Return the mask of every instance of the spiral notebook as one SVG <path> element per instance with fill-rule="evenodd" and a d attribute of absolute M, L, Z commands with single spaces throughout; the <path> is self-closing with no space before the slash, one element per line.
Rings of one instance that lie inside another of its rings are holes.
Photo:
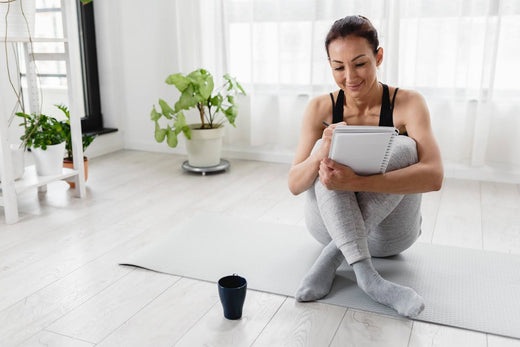
<path fill-rule="evenodd" d="M 399 133 L 397 129 L 393 127 L 375 126 L 337 126 L 334 130 L 331 143 L 329 158 L 339 163 L 350 167 L 355 172 L 360 175 L 368 175 L 385 173 L 391 153 L 394 140 Z"/>

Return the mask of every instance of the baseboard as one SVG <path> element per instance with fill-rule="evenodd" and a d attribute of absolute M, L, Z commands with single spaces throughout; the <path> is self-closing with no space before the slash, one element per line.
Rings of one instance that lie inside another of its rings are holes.
<path fill-rule="evenodd" d="M 269 162 L 284 163 L 288 164 L 292 162 L 294 156 L 294 152 L 288 150 L 263 147 L 260 146 L 256 147 L 228 146 L 224 145 L 222 151 L 222 157 L 228 159 L 237 159 L 263 161 Z M 153 144 L 142 142 L 133 142 L 125 144 L 125 149 L 147 151 L 173 154 L 186 155 L 186 150 L 183 143 L 179 143 L 178 147 L 174 148 L 169 148 L 165 143 L 157 144 Z"/>

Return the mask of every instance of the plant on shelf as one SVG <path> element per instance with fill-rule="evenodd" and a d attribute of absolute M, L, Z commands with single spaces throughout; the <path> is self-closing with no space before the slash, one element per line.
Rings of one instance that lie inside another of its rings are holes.
<path fill-rule="evenodd" d="M 72 161 L 73 159 L 72 140 L 70 124 L 70 112 L 67 106 L 61 105 L 54 105 L 65 114 L 66 120 L 61 122 L 63 128 L 65 133 L 65 143 L 66 141 L 65 149 L 66 153 L 65 160 L 69 160 Z M 94 135 L 83 133 L 82 136 L 82 146 L 83 151 L 84 153 L 88 146 L 92 143 L 96 136 Z"/>
<path fill-rule="evenodd" d="M 166 139 L 168 146 L 173 148 L 178 145 L 177 135 L 182 132 L 188 140 L 186 143 L 190 165 L 202 167 L 215 165 L 219 163 L 220 159 L 221 140 L 223 135 L 223 126 L 226 121 L 234 127 L 238 112 L 238 108 L 236 96 L 240 94 L 246 94 L 243 88 L 236 80 L 228 74 L 223 75 L 224 82 L 217 91 L 214 91 L 214 82 L 213 77 L 209 71 L 202 69 L 198 69 L 186 75 L 179 73 L 169 75 L 165 81 L 168 85 L 174 85 L 181 94 L 176 101 L 173 109 L 164 99 L 159 99 L 160 112 L 153 106 L 150 116 L 155 123 L 155 140 L 160 143 Z M 200 119 L 200 123 L 188 125 L 183 111 L 197 109 Z M 167 121 L 166 127 L 161 127 L 159 121 L 163 116 Z M 196 153 L 201 153 L 207 158 L 195 157 Z M 202 142 L 208 145 L 203 149 L 198 148 Z"/>
<path fill-rule="evenodd" d="M 24 122 L 19 125 L 25 127 L 25 132 L 20 138 L 25 146 L 32 149 L 39 148 L 46 151 L 48 146 L 57 145 L 63 143 L 66 139 L 66 135 L 62 123 L 55 118 L 41 114 L 40 115 L 23 113 L 22 111 L 15 114 L 24 119 Z"/>
<path fill-rule="evenodd" d="M 65 152 L 66 154 L 63 160 L 63 167 L 69 168 L 73 168 L 73 156 L 72 141 L 70 121 L 70 112 L 67 106 L 63 105 L 54 105 L 65 114 L 66 120 L 61 122 L 65 135 Z M 82 136 L 82 148 L 84 153 L 88 146 L 92 143 L 96 136 L 94 135 L 83 133 Z M 88 177 L 88 159 L 85 155 L 83 158 L 84 162 L 84 166 L 85 180 L 86 181 Z M 75 183 L 71 181 L 67 181 L 71 188 L 75 188 Z"/>
<path fill-rule="evenodd" d="M 65 148 L 66 134 L 62 123 L 55 118 L 42 114 L 38 115 L 34 113 L 30 114 L 19 112 L 15 114 L 25 120 L 19 125 L 25 127 L 25 132 L 20 138 L 25 146 L 29 148 L 34 155 L 37 173 L 42 176 L 60 174 L 61 172 L 63 154 Z"/>

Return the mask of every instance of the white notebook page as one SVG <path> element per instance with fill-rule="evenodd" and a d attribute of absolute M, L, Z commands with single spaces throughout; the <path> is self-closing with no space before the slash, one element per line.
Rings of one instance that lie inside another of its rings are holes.
<path fill-rule="evenodd" d="M 385 171 L 387 164 L 387 160 L 390 153 L 393 138 L 396 134 L 395 131 L 387 132 L 389 131 L 374 133 L 360 132 L 347 132 L 335 131 L 332 141 L 329 158 L 339 163 L 350 167 L 355 172 L 360 175 L 368 175 L 381 173 Z"/>

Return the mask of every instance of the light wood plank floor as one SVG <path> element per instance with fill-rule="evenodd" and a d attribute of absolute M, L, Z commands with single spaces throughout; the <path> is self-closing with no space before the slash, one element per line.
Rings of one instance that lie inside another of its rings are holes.
<path fill-rule="evenodd" d="M 333 346 L 520 346 L 520 341 L 471 331 L 384 316 L 320 303 L 301 304 L 288 297 L 249 291 L 242 320 L 229 322 L 223 318 L 215 284 L 116 265 L 118 260 L 152 242 L 160 235 L 201 210 L 248 217 L 252 220 L 298 225 L 303 225 L 303 196 L 291 196 L 285 184 L 289 165 L 231 159 L 231 169 L 227 173 L 202 176 L 185 173 L 179 168 L 185 157 L 136 151 L 121 151 L 91 160 L 86 199 L 77 199 L 64 181 L 50 184 L 46 193 L 28 191 L 19 197 L 23 219 L 15 225 L 6 225 L 0 207 L 0 346 Z M 442 244 L 520 254 L 520 185 L 446 179 L 442 191 L 425 194 L 422 207 L 424 218 L 421 242 Z"/>

